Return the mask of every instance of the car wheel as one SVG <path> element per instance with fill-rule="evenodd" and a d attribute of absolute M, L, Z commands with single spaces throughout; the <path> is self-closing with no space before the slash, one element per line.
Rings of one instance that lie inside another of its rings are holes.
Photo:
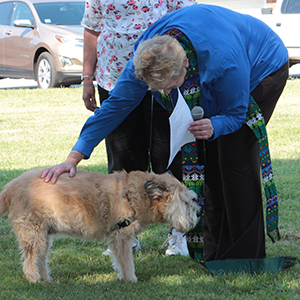
<path fill-rule="evenodd" d="M 35 72 L 35 76 L 38 83 L 38 87 L 41 88 L 45 89 L 59 86 L 57 74 L 53 58 L 52 57 L 48 52 L 44 52 L 39 56 L 36 67 Z"/>

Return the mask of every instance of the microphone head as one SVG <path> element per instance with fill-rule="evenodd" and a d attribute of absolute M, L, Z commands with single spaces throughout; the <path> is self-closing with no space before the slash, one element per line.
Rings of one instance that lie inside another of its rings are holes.
<path fill-rule="evenodd" d="M 204 115 L 204 111 L 202 107 L 198 106 L 196 106 L 192 109 L 191 113 L 194 121 L 202 119 Z"/>

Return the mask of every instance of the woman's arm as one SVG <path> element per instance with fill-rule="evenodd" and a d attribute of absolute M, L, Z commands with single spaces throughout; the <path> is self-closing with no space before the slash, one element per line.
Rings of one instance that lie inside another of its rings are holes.
<path fill-rule="evenodd" d="M 82 75 L 84 76 L 88 75 L 89 76 L 94 76 L 95 69 L 97 62 L 97 40 L 100 33 L 87 28 L 84 28 L 84 38 L 83 61 L 83 71 Z M 93 111 L 97 108 L 97 104 L 95 96 L 95 90 L 93 82 L 93 77 L 88 77 L 83 79 L 83 93 L 82 98 L 84 101 L 86 108 Z"/>

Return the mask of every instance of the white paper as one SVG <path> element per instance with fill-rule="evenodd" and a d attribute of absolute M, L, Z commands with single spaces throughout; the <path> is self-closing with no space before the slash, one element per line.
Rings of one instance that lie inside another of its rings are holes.
<path fill-rule="evenodd" d="M 195 137 L 188 131 L 188 127 L 193 120 L 190 110 L 186 102 L 181 94 L 178 88 L 178 99 L 175 107 L 169 119 L 170 127 L 170 153 L 168 167 L 172 162 L 175 156 L 184 144 L 195 141 Z"/>

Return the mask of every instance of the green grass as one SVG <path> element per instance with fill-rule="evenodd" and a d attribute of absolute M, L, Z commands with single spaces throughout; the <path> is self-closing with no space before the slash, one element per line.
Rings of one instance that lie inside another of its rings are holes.
<path fill-rule="evenodd" d="M 136 273 L 139 280 L 137 284 L 118 281 L 109 258 L 101 255 L 106 248 L 106 244 L 67 239 L 55 240 L 49 259 L 49 263 L 54 281 L 35 284 L 28 283 L 22 271 L 17 241 L 5 216 L 0 221 L 0 299 L 157 299 L 213 299 L 300 299 L 300 268 L 298 263 L 290 269 L 272 275 L 268 274 L 255 275 L 237 274 L 212 276 L 196 262 L 186 257 L 166 257 L 160 247 L 167 235 L 168 225 L 153 225 L 140 236 L 142 250 L 135 255 Z M 82 88 L 41 90 L 35 89 L 18 89 L 0 90 L 1 107 L 0 112 L 0 187 L 29 169 L 44 167 L 59 163 L 65 159 L 76 140 L 84 121 L 91 113 L 86 110 L 81 99 Z M 268 126 L 272 157 L 280 204 L 280 227 L 282 240 L 274 245 L 267 239 L 267 253 L 268 257 L 290 255 L 300 258 L 300 227 L 298 223 L 300 207 L 300 121 L 300 80 L 291 80 L 287 85 Z M 94 172 L 107 173 L 105 146 L 102 141 L 92 155 L 92 159 L 81 162 L 79 167 Z"/>

